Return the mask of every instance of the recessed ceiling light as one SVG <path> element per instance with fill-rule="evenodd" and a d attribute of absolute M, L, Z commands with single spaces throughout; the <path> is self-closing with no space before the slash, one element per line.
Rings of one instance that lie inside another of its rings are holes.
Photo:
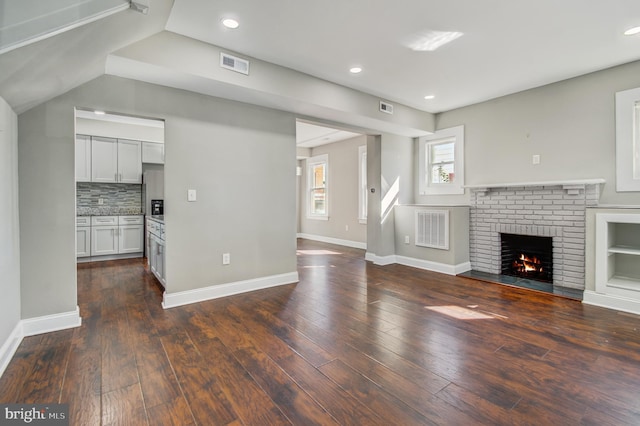
<path fill-rule="evenodd" d="M 423 99 L 430 100 L 435 98 L 435 95 L 427 95 L 423 97 L 425 98 Z"/>
<path fill-rule="evenodd" d="M 237 20 L 229 18 L 227 18 L 222 20 L 222 24 L 227 28 L 231 29 L 235 29 L 239 27 L 239 23 Z"/>
<path fill-rule="evenodd" d="M 353 67 L 348 71 L 353 74 L 357 74 L 363 71 L 361 67 Z"/>
<path fill-rule="evenodd" d="M 629 35 L 634 35 L 640 33 L 640 26 L 636 27 L 634 27 L 629 29 L 624 32 L 624 35 L 631 36 Z"/>
<path fill-rule="evenodd" d="M 96 111 L 95 109 L 94 114 L 99 115 L 105 115 L 105 111 L 97 110 Z"/>

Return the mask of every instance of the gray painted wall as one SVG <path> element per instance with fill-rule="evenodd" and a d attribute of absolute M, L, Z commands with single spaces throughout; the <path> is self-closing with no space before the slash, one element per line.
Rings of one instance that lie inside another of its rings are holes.
<path fill-rule="evenodd" d="M 306 188 L 307 174 L 305 168 L 300 178 L 300 232 L 302 233 L 357 242 L 366 243 L 366 224 L 360 224 L 358 220 L 358 210 L 359 190 L 358 173 L 359 158 L 358 147 L 366 145 L 367 137 L 363 135 L 346 140 L 313 148 L 311 152 L 311 156 L 327 154 L 329 159 L 329 220 L 316 220 L 307 218 L 307 209 Z"/>
<path fill-rule="evenodd" d="M 169 293 L 247 279 L 296 271 L 295 246 L 295 119 L 291 114 L 115 77 L 102 76 L 19 116 L 19 154 L 22 296 L 23 319 L 74 310 L 76 305 L 74 144 L 74 107 L 98 108 L 128 114 L 165 119 L 166 156 L 165 171 L 166 268 Z M 187 189 L 198 190 L 198 202 L 187 203 Z M 223 252 L 231 253 L 231 265 L 223 267 L 220 260 Z"/>
<path fill-rule="evenodd" d="M 469 261 L 469 207 L 465 206 L 435 206 L 431 207 L 402 205 L 395 208 L 395 243 L 396 255 L 436 262 L 448 265 L 458 265 Z M 415 211 L 424 209 L 449 210 L 449 249 L 447 250 L 415 246 Z M 409 236 L 410 244 L 405 244 L 405 236 Z"/>
<path fill-rule="evenodd" d="M 380 204 L 379 223 L 369 219 L 368 224 L 379 228 L 379 238 L 375 247 L 368 245 L 367 251 L 379 256 L 386 256 L 395 254 L 395 217 L 393 205 L 412 204 L 414 196 L 413 191 L 414 184 L 413 159 L 413 139 L 401 136 L 382 133 L 380 143 Z"/>
<path fill-rule="evenodd" d="M 20 272 L 18 190 L 18 173 L 17 116 L 6 102 L 0 97 L 0 201 L 0 253 L 0 270 L 2 274 L 0 281 L 0 340 L 0 348 L 4 345 L 21 318 L 20 299 Z"/>
<path fill-rule="evenodd" d="M 471 106 L 439 114 L 436 119 L 437 129 L 465 124 L 465 177 L 467 185 L 512 182 L 526 182 L 596 178 L 606 179 L 600 202 L 610 204 L 640 204 L 640 195 L 636 193 L 615 193 L 615 122 L 614 99 L 615 92 L 640 86 L 640 62 L 634 62 Z M 416 194 L 416 203 L 433 203 L 462 204 L 468 202 L 468 191 L 466 196 L 424 197 Z M 535 153 L 541 156 L 541 164 L 532 165 L 532 157 Z"/>

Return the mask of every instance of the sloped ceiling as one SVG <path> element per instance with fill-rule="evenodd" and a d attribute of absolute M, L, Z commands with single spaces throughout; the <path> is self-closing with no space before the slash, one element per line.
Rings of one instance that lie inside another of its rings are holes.
<path fill-rule="evenodd" d="M 109 53 L 163 30 L 165 26 L 173 4 L 173 0 L 153 0 L 153 6 L 147 16 L 128 9 L 91 23 L 62 33 L 52 37 L 8 52 L 0 55 L 0 96 L 6 100 L 18 114 L 67 91 L 104 74 L 106 59 Z"/>

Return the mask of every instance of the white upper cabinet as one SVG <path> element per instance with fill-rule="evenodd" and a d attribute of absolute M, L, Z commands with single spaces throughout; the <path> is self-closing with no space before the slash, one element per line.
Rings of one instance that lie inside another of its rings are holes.
<path fill-rule="evenodd" d="M 142 162 L 145 163 L 160 164 L 164 164 L 164 143 L 142 142 Z"/>
<path fill-rule="evenodd" d="M 75 171 L 76 181 L 81 182 L 87 182 L 91 181 L 91 137 L 86 135 L 76 135 L 75 148 Z"/>
<path fill-rule="evenodd" d="M 91 182 L 116 183 L 142 183 L 142 157 L 141 142 L 137 141 L 99 137 L 91 137 Z"/>
<path fill-rule="evenodd" d="M 118 181 L 118 146 L 117 139 L 98 137 L 92 137 L 91 148 L 92 163 L 91 168 L 91 181 L 96 182 L 113 183 Z"/>
<path fill-rule="evenodd" d="M 118 151 L 117 155 L 118 159 L 118 182 L 125 183 L 142 183 L 142 158 L 141 141 L 118 139 Z"/>

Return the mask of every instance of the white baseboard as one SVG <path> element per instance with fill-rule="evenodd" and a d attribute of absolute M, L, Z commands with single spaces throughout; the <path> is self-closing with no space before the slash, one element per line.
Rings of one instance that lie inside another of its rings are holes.
<path fill-rule="evenodd" d="M 366 250 L 367 244 L 363 242 L 352 241 L 322 236 L 303 233 L 298 233 L 297 236 L 299 238 L 322 242 L 344 246 Z"/>
<path fill-rule="evenodd" d="M 368 261 L 375 263 L 373 264 L 384 266 L 396 263 L 396 256 L 394 255 L 383 256 L 379 256 L 373 253 L 367 252 L 365 254 L 365 260 Z"/>
<path fill-rule="evenodd" d="M 16 325 L 11 333 L 0 349 L 0 378 L 13 357 L 18 347 L 24 338 L 24 334 L 21 320 Z"/>
<path fill-rule="evenodd" d="M 22 320 L 22 324 L 24 336 L 29 336 L 72 328 L 81 326 L 81 319 L 78 306 L 75 307 L 77 308 L 73 311 L 38 317 Z"/>
<path fill-rule="evenodd" d="M 437 272 L 449 275 L 456 275 L 471 270 L 471 266 L 470 262 L 466 262 L 459 264 L 453 265 L 402 256 L 398 255 L 378 256 L 372 253 L 367 252 L 365 255 L 365 260 L 373 262 L 375 264 L 383 266 L 396 263 L 401 265 L 408 266 L 430 271 Z"/>
<path fill-rule="evenodd" d="M 191 290 L 173 293 L 164 292 L 162 305 L 164 309 L 205 301 L 266 288 L 295 283 L 299 281 L 298 271 L 288 273 L 229 283 L 217 285 Z"/>
<path fill-rule="evenodd" d="M 583 303 L 585 304 L 597 306 L 616 310 L 636 314 L 640 314 L 640 300 L 633 299 L 620 296 L 604 294 L 589 290 L 585 290 L 583 296 Z"/>
<path fill-rule="evenodd" d="M 402 256 L 396 256 L 396 263 L 417 268 L 449 275 L 454 275 L 471 270 L 471 266 L 470 262 L 454 265 L 413 258 Z"/>

